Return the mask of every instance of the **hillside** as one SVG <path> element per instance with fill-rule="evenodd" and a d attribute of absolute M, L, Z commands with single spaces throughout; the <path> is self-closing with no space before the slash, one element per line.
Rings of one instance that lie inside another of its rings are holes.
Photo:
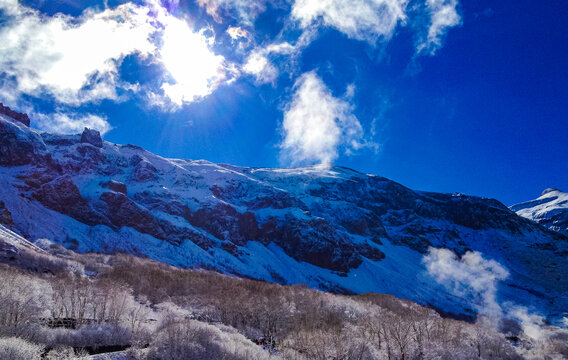
<path fill-rule="evenodd" d="M 495 200 L 456 194 L 442 194 L 414 191 L 388 179 L 340 167 L 325 168 L 318 166 L 284 169 L 251 168 L 212 163 L 202 160 L 166 159 L 132 145 L 118 145 L 103 141 L 96 131 L 86 129 L 79 135 L 59 135 L 36 131 L 16 119 L 0 115 L 0 197 L 4 224 L 33 242 L 45 239 L 80 252 L 93 251 L 107 253 L 124 252 L 147 257 L 176 266 L 214 269 L 226 273 L 283 284 L 303 283 L 318 289 L 347 294 L 373 292 L 385 293 L 427 304 L 455 314 L 475 315 L 481 306 L 478 293 L 456 292 L 450 284 L 441 282 L 428 272 L 425 259 L 431 248 L 448 249 L 459 256 L 473 250 L 505 267 L 510 275 L 496 285 L 498 300 L 528 306 L 551 319 L 560 321 L 568 304 L 568 265 L 565 260 L 568 253 L 566 237 L 523 218 Z"/>
<path fill-rule="evenodd" d="M 446 318 L 429 308 L 385 294 L 370 293 L 353 296 L 335 295 L 298 286 L 285 286 L 228 276 L 209 271 L 181 269 L 129 255 L 79 254 L 42 240 L 47 250 L 40 250 L 18 235 L 0 225 L 0 316 L 0 358 L 13 360 L 66 359 L 166 360 L 193 359 L 266 360 L 366 359 L 525 359 L 561 358 L 568 355 L 568 331 L 536 321 L 530 322 L 480 317 L 475 324 Z"/>

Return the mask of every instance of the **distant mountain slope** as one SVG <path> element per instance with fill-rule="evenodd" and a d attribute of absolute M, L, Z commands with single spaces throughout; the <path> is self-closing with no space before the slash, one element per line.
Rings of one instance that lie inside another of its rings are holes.
<path fill-rule="evenodd" d="M 521 216 L 532 220 L 564 235 L 568 235 L 568 194 L 559 190 L 550 188 L 545 190 L 540 197 L 534 200 L 511 206 L 511 209 Z"/>
<path fill-rule="evenodd" d="M 453 294 L 426 273 L 423 258 L 429 247 L 447 248 L 459 254 L 474 250 L 501 263 L 512 273 L 498 292 L 502 299 L 533 306 L 551 316 L 560 316 L 568 306 L 567 242 L 565 237 L 517 215 L 496 200 L 453 194 L 417 192 L 385 178 L 364 174 L 342 167 L 323 168 L 318 166 L 284 169 L 249 168 L 199 161 L 163 158 L 132 145 L 118 145 L 104 142 L 96 131 L 86 130 L 80 135 L 56 135 L 31 129 L 24 123 L 0 114 L 0 219 L 8 227 L 34 241 L 45 238 L 77 251 L 124 252 L 146 256 L 174 265 L 212 268 L 223 272 L 281 283 L 304 283 L 321 289 L 348 293 L 381 292 L 439 307 L 447 311 L 472 314 L 470 300 Z"/>

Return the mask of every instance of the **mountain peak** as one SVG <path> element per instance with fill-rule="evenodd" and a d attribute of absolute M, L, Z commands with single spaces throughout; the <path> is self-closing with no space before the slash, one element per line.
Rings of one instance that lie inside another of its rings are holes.
<path fill-rule="evenodd" d="M 546 188 L 539 198 L 511 206 L 510 209 L 514 211 L 521 216 L 534 221 L 552 230 L 568 236 L 568 194 L 561 191 L 555 188 Z"/>
<path fill-rule="evenodd" d="M 546 189 L 542 192 L 541 197 L 547 194 L 554 192 L 562 192 L 559 189 L 555 188 L 548 188 Z"/>

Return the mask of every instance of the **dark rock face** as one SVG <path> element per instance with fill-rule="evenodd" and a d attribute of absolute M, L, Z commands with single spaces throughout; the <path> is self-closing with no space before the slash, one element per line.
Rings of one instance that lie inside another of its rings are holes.
<path fill-rule="evenodd" d="M 100 164 L 104 162 L 106 158 L 98 148 L 94 148 L 91 146 L 81 144 L 80 146 L 77 146 L 77 152 L 82 161 L 81 165 L 85 165 L 84 162 L 88 161 L 94 165 Z"/>
<path fill-rule="evenodd" d="M 141 207 L 122 193 L 112 192 L 106 192 L 101 195 L 100 199 L 107 205 L 107 214 L 113 225 L 118 228 L 125 227 L 131 227 L 141 233 L 148 234 L 158 239 L 167 241 L 173 244 L 180 245 L 184 240 L 189 240 L 206 250 L 213 246 L 213 241 L 189 229 L 178 227 L 164 220 L 156 218 L 150 211 Z"/>
<path fill-rule="evenodd" d="M 53 210 L 69 216 L 79 221 L 88 225 L 110 225 L 109 220 L 104 216 L 94 210 L 86 199 L 82 197 L 78 188 L 69 176 L 62 176 L 48 183 L 41 185 L 38 190 L 33 193 L 33 198 L 41 203 L 46 207 Z"/>
<path fill-rule="evenodd" d="M 11 212 L 7 209 L 4 202 L 0 200 L 0 224 L 4 225 L 10 228 L 15 225 L 14 224 Z"/>
<path fill-rule="evenodd" d="M 6 115 L 7 116 L 23 124 L 28 127 L 30 126 L 30 120 L 27 114 L 17 112 L 5 106 L 1 103 L 0 104 L 0 114 Z"/>
<path fill-rule="evenodd" d="M 337 232 L 329 223 L 324 220 L 314 220 L 304 221 L 290 217 L 281 223 L 277 223 L 273 220 L 266 223 L 261 229 L 263 238 L 266 243 L 273 242 L 277 244 L 290 256 L 295 259 L 302 261 L 324 268 L 342 272 L 347 272 L 349 269 L 358 267 L 363 260 L 359 251 L 360 246 L 351 243 L 347 237 Z M 366 247 L 363 252 L 370 254 Z"/>
<path fill-rule="evenodd" d="M 81 136 L 81 142 L 83 143 L 87 143 L 99 148 L 103 148 L 103 142 L 99 131 L 91 129 L 85 128 Z"/>
<path fill-rule="evenodd" d="M 258 227 L 254 215 L 250 213 L 246 213 L 242 214 L 237 212 L 234 208 L 226 204 L 220 204 L 212 208 L 202 208 L 195 212 L 190 212 L 185 215 L 187 221 L 194 226 L 205 230 L 220 240 L 226 240 L 238 245 L 244 245 L 248 241 L 253 241 L 258 239 Z"/>
<path fill-rule="evenodd" d="M 282 220 L 271 218 L 260 226 L 253 212 L 240 213 L 234 208 L 227 204 L 220 204 L 212 208 L 204 207 L 194 212 L 185 206 L 171 202 L 163 202 L 150 193 L 136 194 L 135 198 L 151 208 L 185 218 L 194 227 L 202 229 L 222 241 L 226 241 L 238 246 L 244 246 L 249 241 L 258 241 L 266 245 L 273 242 L 281 246 L 286 253 L 293 258 L 335 271 L 346 272 L 351 268 L 356 267 L 362 262 L 362 256 L 375 261 L 382 260 L 385 256 L 381 251 L 366 244 L 352 245 L 347 237 L 339 235 L 332 225 L 323 220 L 304 221 L 291 217 Z M 222 248 L 229 249 L 231 253 L 236 253 L 235 248 L 225 242 Z"/>
<path fill-rule="evenodd" d="M 154 181 L 158 179 L 157 169 L 149 162 L 137 155 L 131 159 L 131 165 L 134 164 L 134 168 L 132 172 L 131 180 L 137 182 L 143 182 Z"/>
<path fill-rule="evenodd" d="M 0 122 L 0 166 L 4 166 L 9 167 L 26 165 L 32 163 L 38 163 L 43 161 L 42 154 L 46 152 L 45 144 L 37 134 L 30 132 L 24 132 L 19 128 L 7 122 Z"/>
<path fill-rule="evenodd" d="M 102 184 L 102 186 L 116 192 L 123 193 L 121 194 L 127 195 L 127 186 L 123 183 L 116 181 L 112 180 Z"/>
<path fill-rule="evenodd" d="M 141 208 L 123 194 L 110 192 L 106 192 L 101 195 L 100 199 L 108 205 L 108 209 L 109 217 L 114 225 L 118 227 L 128 226 L 140 231 L 138 232 L 149 234 L 159 239 L 165 239 L 166 235 L 161 228 L 158 220 L 148 211 L 142 208 Z"/>

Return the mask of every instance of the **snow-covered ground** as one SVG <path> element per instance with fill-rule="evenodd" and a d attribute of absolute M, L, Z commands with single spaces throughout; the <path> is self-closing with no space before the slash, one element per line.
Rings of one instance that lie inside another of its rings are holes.
<path fill-rule="evenodd" d="M 534 200 L 511 206 L 511 209 L 521 216 L 539 223 L 553 230 L 564 234 L 568 236 L 568 194 L 557 189 L 553 189 L 551 188 L 544 191 L 540 197 Z"/>
<path fill-rule="evenodd" d="M 472 314 L 471 298 L 460 296 L 428 275 L 423 259 L 430 247 L 449 249 L 461 255 L 470 250 L 481 252 L 485 258 L 499 261 L 512 275 L 499 286 L 498 297 L 527 306 L 554 318 L 568 306 L 568 265 L 565 254 L 566 241 L 515 214 L 497 201 L 458 194 L 437 194 L 418 192 L 379 176 L 363 174 L 347 168 L 314 166 L 285 169 L 251 168 L 212 163 L 202 160 L 166 159 L 134 146 L 103 143 L 102 148 L 81 140 L 81 135 L 63 136 L 39 132 L 0 116 L 5 166 L 0 166 L 0 199 L 13 218 L 13 229 L 34 242 L 45 239 L 79 251 L 128 252 L 177 266 L 214 268 L 226 273 L 289 284 L 303 283 L 324 290 L 359 293 L 368 292 L 386 293 L 439 307 L 450 312 Z M 110 181 L 125 187 L 126 193 L 108 188 Z"/>

